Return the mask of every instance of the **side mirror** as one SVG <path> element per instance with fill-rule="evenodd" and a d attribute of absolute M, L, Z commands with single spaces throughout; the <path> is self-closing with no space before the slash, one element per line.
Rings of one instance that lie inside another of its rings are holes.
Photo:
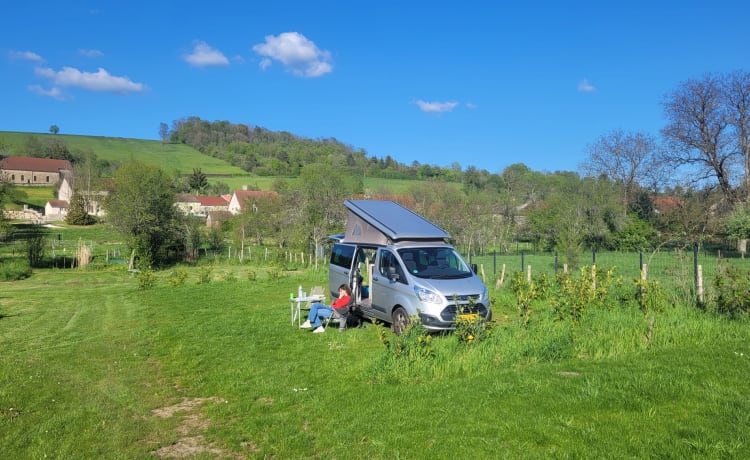
<path fill-rule="evenodd" d="M 478 267 L 476 263 L 472 263 L 471 266 L 472 271 L 473 271 L 476 275 L 478 271 Z"/>

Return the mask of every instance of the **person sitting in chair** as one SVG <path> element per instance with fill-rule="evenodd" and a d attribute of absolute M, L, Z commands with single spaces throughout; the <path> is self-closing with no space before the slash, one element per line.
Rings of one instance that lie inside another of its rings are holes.
<path fill-rule="evenodd" d="M 338 289 L 339 293 L 339 297 L 334 301 L 330 307 L 320 303 L 313 303 L 309 312 L 307 320 L 299 328 L 314 328 L 313 333 L 321 333 L 326 331 L 322 325 L 321 318 L 325 318 L 334 314 L 334 309 L 338 312 L 339 316 L 346 317 L 346 309 L 350 302 L 351 298 L 351 290 L 348 285 L 342 284 Z"/>

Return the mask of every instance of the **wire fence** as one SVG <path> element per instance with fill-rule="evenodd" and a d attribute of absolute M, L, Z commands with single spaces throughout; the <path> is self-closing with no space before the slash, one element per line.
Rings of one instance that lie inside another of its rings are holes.
<path fill-rule="evenodd" d="M 595 265 L 599 274 L 614 269 L 615 276 L 636 280 L 640 278 L 644 269 L 649 279 L 657 281 L 667 288 L 678 288 L 695 292 L 712 285 L 721 265 L 731 265 L 750 272 L 750 261 L 733 252 L 702 250 L 695 247 L 691 250 L 662 250 L 651 252 L 635 252 L 595 251 L 579 254 L 576 263 L 572 266 L 567 265 L 557 252 L 542 252 L 494 253 L 482 256 L 471 256 L 470 262 L 477 265 L 480 273 L 484 273 L 486 283 L 492 280 L 507 280 L 516 272 L 531 273 L 531 277 L 543 274 L 554 276 L 563 271 L 574 272 L 585 266 Z"/>

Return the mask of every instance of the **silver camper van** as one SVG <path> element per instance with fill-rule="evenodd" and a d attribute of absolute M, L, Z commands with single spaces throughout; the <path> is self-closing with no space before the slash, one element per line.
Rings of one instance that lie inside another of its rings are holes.
<path fill-rule="evenodd" d="M 425 328 L 436 331 L 453 329 L 457 314 L 474 314 L 491 320 L 489 292 L 475 272 L 448 242 L 450 235 L 443 229 L 419 215 L 393 201 L 369 200 L 345 200 L 344 205 L 349 209 L 345 234 L 332 236 L 334 241 L 329 264 L 329 289 L 333 297 L 341 284 L 348 284 L 353 288 L 357 307 L 363 316 L 389 323 L 398 334 L 412 317 L 417 317 Z"/>

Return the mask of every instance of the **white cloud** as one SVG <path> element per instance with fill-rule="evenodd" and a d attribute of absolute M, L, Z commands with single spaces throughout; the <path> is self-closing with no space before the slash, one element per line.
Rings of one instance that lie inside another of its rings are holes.
<path fill-rule="evenodd" d="M 39 55 L 33 52 L 27 51 L 12 51 L 9 53 L 11 59 L 18 60 L 24 60 L 36 62 L 43 62 L 43 58 Z"/>
<path fill-rule="evenodd" d="M 103 52 L 99 50 L 95 49 L 79 49 L 78 51 L 81 55 L 92 58 L 95 58 L 103 56 Z"/>
<path fill-rule="evenodd" d="M 422 112 L 435 113 L 449 112 L 459 105 L 456 101 L 443 102 L 428 102 L 421 100 L 417 100 L 416 103 Z"/>
<path fill-rule="evenodd" d="M 38 76 L 47 78 L 52 81 L 55 86 L 70 87 L 76 87 L 91 91 L 100 92 L 123 93 L 136 93 L 145 91 L 146 87 L 144 84 L 135 82 L 126 77 L 116 76 L 111 75 L 104 68 L 99 68 L 97 72 L 93 73 L 89 72 L 83 72 L 75 68 L 69 67 L 63 67 L 61 71 L 56 71 L 50 68 L 40 67 L 34 70 Z"/>
<path fill-rule="evenodd" d="M 594 92 L 597 90 L 596 89 L 587 79 L 583 79 L 578 85 L 578 91 L 586 93 L 590 92 Z"/>
<path fill-rule="evenodd" d="M 297 32 L 285 32 L 277 36 L 269 35 L 265 37 L 265 43 L 253 45 L 252 50 L 264 58 L 260 61 L 260 67 L 265 70 L 275 61 L 280 62 L 286 69 L 299 76 L 310 77 L 319 77 L 333 70 L 331 55 L 329 51 L 319 49 L 316 44 Z"/>
<path fill-rule="evenodd" d="M 30 85 L 28 88 L 30 91 L 38 95 L 47 97 L 51 97 L 55 99 L 61 100 L 65 100 L 66 98 L 62 91 L 57 87 L 52 87 L 51 89 L 47 90 L 38 85 Z"/>
<path fill-rule="evenodd" d="M 210 46 L 206 43 L 202 41 L 196 41 L 192 52 L 184 56 L 185 61 L 192 65 L 197 67 L 218 66 L 225 66 L 229 65 L 229 59 L 220 51 Z"/>
<path fill-rule="evenodd" d="M 475 103 L 469 102 L 467 102 L 466 105 L 467 108 L 472 110 L 477 108 L 478 107 Z"/>

